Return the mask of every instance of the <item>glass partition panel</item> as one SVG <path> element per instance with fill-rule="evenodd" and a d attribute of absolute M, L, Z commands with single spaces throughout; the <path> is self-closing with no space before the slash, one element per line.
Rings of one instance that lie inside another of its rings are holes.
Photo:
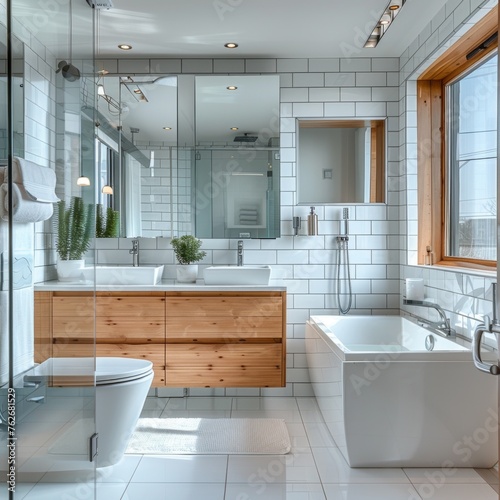
<path fill-rule="evenodd" d="M 62 255 L 56 253 L 55 244 L 62 236 L 57 224 L 57 203 L 36 201 L 26 212 L 5 210 L 0 224 L 1 242 L 9 247 L 1 249 L 2 273 L 0 297 L 1 319 L 1 391 L 9 396 L 1 398 L 0 440 L 15 438 L 6 455 L 0 456 L 1 469 L 5 472 L 8 465 L 10 483 L 1 485 L 10 488 L 10 498 L 22 498 L 27 490 L 23 483 L 29 483 L 30 493 L 34 498 L 46 496 L 53 498 L 75 497 L 95 498 L 95 448 L 92 436 L 96 433 L 95 404 L 95 288 L 89 283 L 83 299 L 75 299 L 67 289 L 49 287 L 43 283 L 57 278 L 56 263 Z M 14 200 L 26 187 L 21 180 L 33 176 L 45 191 L 69 204 L 73 197 L 82 197 L 87 204 L 95 204 L 94 195 L 76 184 L 81 174 L 87 174 L 91 185 L 95 183 L 94 174 L 86 171 L 94 162 L 94 127 L 85 129 L 82 125 L 82 108 L 93 99 L 94 53 L 94 10 L 85 2 L 70 0 L 46 3 L 29 0 L 0 0 L 0 5 L 10 3 L 12 20 L 0 19 L 7 29 L 7 55 L 10 49 L 12 64 L 6 66 L 7 97 L 0 84 L 0 109 L 6 109 L 10 101 L 11 115 L 7 114 L 7 138 L 6 145 L 8 182 L 4 182 L 9 199 Z M 37 484 L 43 476 L 51 486 Z M 16 47 L 16 39 L 23 45 L 23 51 Z"/>

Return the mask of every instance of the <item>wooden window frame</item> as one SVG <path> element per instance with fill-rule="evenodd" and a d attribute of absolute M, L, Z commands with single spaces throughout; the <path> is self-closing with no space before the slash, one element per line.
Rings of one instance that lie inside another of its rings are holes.
<path fill-rule="evenodd" d="M 433 264 L 491 270 L 496 267 L 496 261 L 483 260 L 446 256 L 445 245 L 447 189 L 446 184 L 447 176 L 445 130 L 445 90 L 447 84 L 468 70 L 497 49 L 499 41 L 495 41 L 469 59 L 465 56 L 498 32 L 498 6 L 495 6 L 481 21 L 477 23 L 466 34 L 431 65 L 417 80 L 417 133 L 418 155 L 418 264 L 426 263 L 427 248 L 432 250 Z"/>

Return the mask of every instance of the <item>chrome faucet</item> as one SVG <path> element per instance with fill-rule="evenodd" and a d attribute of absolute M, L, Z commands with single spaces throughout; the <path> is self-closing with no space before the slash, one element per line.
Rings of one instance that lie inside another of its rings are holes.
<path fill-rule="evenodd" d="M 129 250 L 129 254 L 133 256 L 132 260 L 133 259 L 132 263 L 134 267 L 138 267 L 139 265 L 139 240 L 137 239 L 133 239 L 132 242 L 132 249 Z"/>
<path fill-rule="evenodd" d="M 432 302 L 426 301 L 411 300 L 403 299 L 403 304 L 413 306 L 432 308 L 436 310 L 439 314 L 441 318 L 441 321 L 434 322 L 420 317 L 418 317 L 419 321 L 423 322 L 431 327 L 441 331 L 446 334 L 447 337 L 456 337 L 456 332 L 452 327 L 451 329 L 450 321 L 443 309 L 437 304 Z"/>
<path fill-rule="evenodd" d="M 238 244 L 237 265 L 238 266 L 243 266 L 243 241 L 239 239 Z"/>

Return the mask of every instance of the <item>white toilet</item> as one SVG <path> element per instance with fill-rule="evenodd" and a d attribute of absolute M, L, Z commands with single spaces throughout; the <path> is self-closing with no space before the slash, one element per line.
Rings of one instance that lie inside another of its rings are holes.
<path fill-rule="evenodd" d="M 146 360 L 108 357 L 96 357 L 96 430 L 98 434 L 98 446 L 97 467 L 103 467 L 116 464 L 121 460 L 137 423 L 154 376 L 152 363 Z"/>
<path fill-rule="evenodd" d="M 135 428 L 154 377 L 153 364 L 148 360 L 111 357 L 96 357 L 94 370 L 94 358 L 50 358 L 39 365 L 26 376 L 25 380 L 34 380 L 41 378 L 55 377 L 57 386 L 57 378 L 61 378 L 65 385 L 78 386 L 76 380 L 95 376 L 96 390 L 96 402 L 95 407 L 96 423 L 95 427 L 98 435 L 98 444 L 97 467 L 104 467 L 114 465 L 120 461 L 127 447 L 130 438 Z M 89 425 L 89 434 L 93 429 L 93 418 Z M 84 445 L 88 446 L 87 438 Z M 75 376 L 75 383 L 71 380 Z"/>

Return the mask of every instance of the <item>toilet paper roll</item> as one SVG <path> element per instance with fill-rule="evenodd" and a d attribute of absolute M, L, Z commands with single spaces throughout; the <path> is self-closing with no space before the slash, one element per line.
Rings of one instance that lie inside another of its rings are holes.
<path fill-rule="evenodd" d="M 424 284 L 423 279 L 417 278 L 406 278 L 406 300 L 424 301 Z"/>

